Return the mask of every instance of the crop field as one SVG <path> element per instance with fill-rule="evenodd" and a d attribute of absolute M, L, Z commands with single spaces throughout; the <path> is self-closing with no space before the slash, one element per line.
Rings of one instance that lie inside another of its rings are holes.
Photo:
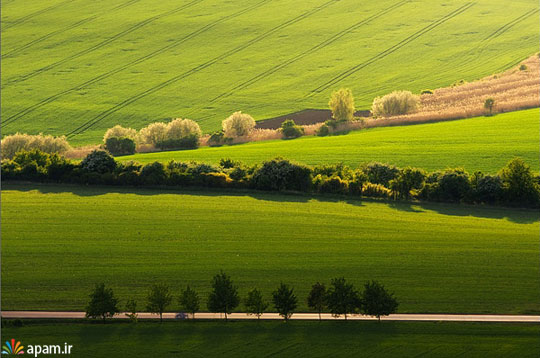
<path fill-rule="evenodd" d="M 540 128 L 538 108 L 524 111 L 501 114 L 491 117 L 484 117 L 446 122 L 395 127 L 375 128 L 352 132 L 346 135 L 326 137 L 304 137 L 293 140 L 279 140 L 220 147 L 205 147 L 195 150 L 139 154 L 118 158 L 125 161 L 133 160 L 143 163 L 158 161 L 166 162 L 171 160 L 186 161 L 193 160 L 214 163 L 218 163 L 221 158 L 230 158 L 253 164 L 279 156 L 310 165 L 343 163 L 355 167 L 363 162 L 378 161 L 394 164 L 400 166 L 413 166 L 430 170 L 444 169 L 448 167 L 463 167 L 471 172 L 479 170 L 494 173 L 504 166 L 508 161 L 517 156 L 522 157 L 537 172 L 539 168 L 538 160 L 539 154 Z"/>
<path fill-rule="evenodd" d="M 73 354 L 78 357 L 96 357 L 105 352 L 110 356 L 141 357 L 157 356 L 162 357 L 209 357 L 214 356 L 263 357 L 275 355 L 281 357 L 382 357 L 386 358 L 429 357 L 500 358 L 507 357 L 536 358 L 540 345 L 540 325 L 454 323 L 394 322 L 322 322 L 293 322 L 286 323 L 276 322 L 179 322 L 101 325 L 50 323 L 35 323 L 19 328 L 2 328 L 2 341 L 16 337 L 24 344 L 57 344 L 63 347 L 65 341 L 73 346 Z"/>
<path fill-rule="evenodd" d="M 164 1 L 138 0 L 51 0 L 46 2 L 35 0 L 2 1 L 2 130 L 4 134 L 20 132 L 68 135 L 72 144 L 98 143 L 106 129 L 116 124 L 138 128 L 150 122 L 173 117 L 187 117 L 197 120 L 206 132 L 218 129 L 222 120 L 233 111 L 241 110 L 261 119 L 309 108 L 325 108 L 331 90 L 349 86 L 357 96 L 357 108 L 367 108 L 374 97 L 398 89 L 419 90 L 447 86 L 460 79 L 472 80 L 509 68 L 538 51 L 539 31 L 537 24 L 538 2 L 533 0 L 515 0 L 510 7 L 507 0 L 448 1 L 444 0 L 388 0 L 360 3 L 354 0 L 246 0 L 225 2 L 217 0 Z"/>
<path fill-rule="evenodd" d="M 370 278 L 380 280 L 400 299 L 400 313 L 539 313 L 540 249 L 538 243 L 538 213 L 534 211 L 461 205 L 389 203 L 372 201 L 341 200 L 334 197 L 313 197 L 252 192 L 184 191 L 66 186 L 38 186 L 7 184 L 2 189 L 2 307 L 6 310 L 82 310 L 95 283 L 106 282 L 124 302 L 133 296 L 143 307 L 148 289 L 152 283 L 162 281 L 171 285 L 177 297 L 183 286 L 190 284 L 200 292 L 204 310 L 212 276 L 222 269 L 232 276 L 243 297 L 252 287 L 260 287 L 267 298 L 281 281 L 291 284 L 299 297 L 299 311 L 307 311 L 305 299 L 311 284 L 343 275 L 359 287 Z M 179 310 L 176 298 L 170 311 Z"/>

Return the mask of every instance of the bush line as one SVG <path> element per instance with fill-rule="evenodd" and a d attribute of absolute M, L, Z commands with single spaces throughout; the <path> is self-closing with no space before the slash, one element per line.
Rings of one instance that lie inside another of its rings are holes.
<path fill-rule="evenodd" d="M 107 151 L 95 150 L 86 156 L 79 164 L 57 154 L 51 154 L 36 150 L 18 152 L 13 159 L 4 159 L 1 164 L 2 180 L 127 186 L 163 186 L 182 187 L 193 186 L 218 188 L 251 189 L 270 191 L 289 191 L 309 193 L 326 193 L 357 197 L 371 197 L 395 200 L 414 200 L 527 207 L 536 208 L 540 206 L 540 179 L 522 159 L 514 158 L 494 176 L 478 172 L 471 174 L 460 168 L 449 169 L 428 173 L 421 169 L 408 167 L 400 168 L 391 165 L 375 162 L 364 164 L 355 169 L 341 164 L 310 167 L 280 158 L 270 160 L 258 165 L 250 165 L 229 159 L 221 159 L 219 166 L 203 163 L 170 161 L 167 165 L 157 161 L 144 165 L 134 162 L 117 162 Z"/>

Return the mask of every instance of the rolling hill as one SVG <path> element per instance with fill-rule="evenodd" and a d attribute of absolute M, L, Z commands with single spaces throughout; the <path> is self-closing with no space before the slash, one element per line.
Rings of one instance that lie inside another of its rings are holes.
<path fill-rule="evenodd" d="M 538 3 L 532 0 L 513 1 L 511 6 L 504 0 L 451 1 L 411 1 L 385 0 L 360 4 L 353 0 L 245 0 L 230 2 L 211 0 L 171 1 L 129 0 L 89 1 L 77 0 L 25 1 L 2 2 L 2 130 L 4 134 L 20 132 L 68 135 L 72 144 L 98 143 L 106 128 L 119 124 L 139 128 L 149 122 L 174 117 L 187 117 L 197 120 L 205 132 L 219 128 L 221 120 L 233 111 L 242 110 L 262 119 L 307 108 L 325 108 L 330 91 L 343 86 L 350 87 L 357 96 L 357 108 L 367 108 L 375 96 L 397 89 L 419 90 L 449 85 L 459 78 L 471 80 L 508 68 L 537 51 L 539 36 L 537 23 Z"/>
<path fill-rule="evenodd" d="M 303 137 L 293 140 L 278 140 L 219 147 L 204 147 L 192 150 L 150 153 L 119 157 L 123 161 L 133 160 L 144 163 L 155 161 L 167 162 L 171 160 L 186 161 L 193 160 L 214 163 L 218 163 L 221 158 L 229 158 L 253 164 L 279 156 L 311 165 L 343 163 L 355 167 L 364 162 L 379 161 L 401 166 L 413 166 L 431 170 L 444 169 L 448 167 L 463 167 L 472 172 L 478 170 L 494 173 L 504 166 L 508 161 L 517 156 L 522 157 L 535 171 L 539 170 L 538 158 L 539 154 L 538 144 L 540 139 L 539 109 L 532 109 L 523 111 L 501 114 L 490 117 L 481 117 L 445 122 L 393 127 L 381 127 L 352 132 L 346 135 L 323 137 Z"/>

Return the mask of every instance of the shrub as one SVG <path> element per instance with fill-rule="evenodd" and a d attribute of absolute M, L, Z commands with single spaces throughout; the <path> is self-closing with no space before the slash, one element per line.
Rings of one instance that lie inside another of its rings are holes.
<path fill-rule="evenodd" d="M 348 121 L 353 119 L 355 110 L 354 99 L 351 89 L 340 89 L 340 90 L 333 92 L 331 96 L 328 104 L 332 112 L 332 117 L 336 120 L 344 120 Z"/>
<path fill-rule="evenodd" d="M 110 137 L 105 140 L 105 149 L 115 156 L 120 155 L 127 155 L 135 153 L 136 145 L 135 140 L 131 138 L 127 137 Z"/>
<path fill-rule="evenodd" d="M 375 117 L 385 116 L 402 115 L 414 112 L 417 108 L 419 103 L 419 97 L 413 94 L 409 91 L 395 91 L 382 97 L 375 98 L 372 105 L 372 112 Z"/>
<path fill-rule="evenodd" d="M 535 179 L 529 166 L 520 158 L 515 158 L 508 163 L 499 173 L 503 186 L 505 202 L 516 204 L 537 205 L 540 200 L 540 190 L 538 184 Z"/>
<path fill-rule="evenodd" d="M 65 136 L 55 137 L 48 135 L 38 134 L 40 135 L 32 135 L 18 133 L 6 136 L 1 140 L 1 146 L 2 158 L 12 159 L 16 153 L 24 150 L 29 151 L 33 149 L 38 149 L 43 152 L 48 153 L 57 153 L 62 154 L 71 149 L 71 148 Z"/>
<path fill-rule="evenodd" d="M 166 138 L 167 126 L 165 123 L 159 122 L 154 123 L 150 124 L 146 127 L 142 128 L 139 132 L 138 138 L 141 143 L 151 144 L 155 146 L 159 143 L 163 142 Z"/>
<path fill-rule="evenodd" d="M 3 159 L 1 163 L 1 179 L 4 180 L 15 180 L 19 178 L 21 171 L 21 166 L 17 163 L 12 160 L 7 159 Z"/>
<path fill-rule="evenodd" d="M 328 136 L 330 133 L 330 129 L 328 125 L 326 124 L 324 124 L 317 130 L 316 135 L 322 137 Z"/>
<path fill-rule="evenodd" d="M 119 137 L 131 138 L 134 142 L 137 136 L 137 131 L 131 128 L 125 128 L 119 125 L 117 125 L 107 130 L 103 138 L 103 142 L 106 143 L 108 138 Z"/>
<path fill-rule="evenodd" d="M 98 173 L 100 174 L 113 172 L 115 170 L 117 163 L 111 155 L 105 151 L 101 150 L 94 150 L 85 157 L 82 161 L 80 165 L 82 169 L 88 172 Z"/>
<path fill-rule="evenodd" d="M 229 158 L 222 158 L 220 161 L 220 167 L 224 168 L 225 169 L 229 169 L 234 168 L 241 165 L 241 163 L 237 161 L 235 161 Z"/>
<path fill-rule="evenodd" d="M 219 131 L 212 134 L 211 134 L 208 140 L 208 145 L 211 146 L 220 146 L 224 144 L 226 140 L 225 134 L 223 131 Z"/>
<path fill-rule="evenodd" d="M 282 123 L 281 127 L 281 131 L 285 139 L 290 139 L 297 138 L 303 135 L 305 130 L 301 127 L 295 124 L 296 123 L 292 120 L 286 120 Z"/>
<path fill-rule="evenodd" d="M 289 162 L 289 161 L 278 158 L 270 161 L 264 162 L 261 168 L 256 170 L 252 178 L 253 186 L 258 189 L 265 190 L 285 190 L 308 191 L 311 185 L 311 170 L 307 167 Z"/>
<path fill-rule="evenodd" d="M 199 138 L 196 134 L 192 134 L 185 137 L 177 139 L 167 139 L 157 144 L 157 147 L 161 149 L 193 149 L 198 148 L 199 144 Z"/>
<path fill-rule="evenodd" d="M 161 149 L 171 149 L 175 148 L 182 149 L 191 149 L 199 147 L 199 140 L 202 134 L 201 130 L 198 124 L 191 120 L 178 118 L 167 124 L 165 131 L 165 135 L 161 140 L 156 142 L 155 146 Z M 160 127 L 156 126 L 153 129 L 156 137 L 161 135 L 159 131 L 161 131 Z"/>
<path fill-rule="evenodd" d="M 342 179 L 352 179 L 355 174 L 356 173 L 347 166 L 342 163 L 337 164 L 326 164 L 319 166 L 313 167 L 313 175 L 322 174 L 320 175 L 329 177 L 335 175 L 339 176 Z"/>
<path fill-rule="evenodd" d="M 367 176 L 369 182 L 376 184 L 380 184 L 388 187 L 390 181 L 396 178 L 399 172 L 399 169 L 392 165 L 376 162 L 372 162 L 362 166 L 362 170 Z"/>
<path fill-rule="evenodd" d="M 527 65 L 523 64 L 521 64 L 519 68 L 520 71 L 526 71 L 528 69 Z"/>
<path fill-rule="evenodd" d="M 362 190 L 362 195 L 368 197 L 385 198 L 389 198 L 391 194 L 391 191 L 383 185 L 370 183 L 368 182 L 363 185 Z"/>
<path fill-rule="evenodd" d="M 420 169 L 412 168 L 408 167 L 401 170 L 395 179 L 391 180 L 389 183 L 389 187 L 392 191 L 395 198 L 402 198 L 406 199 L 410 198 L 411 190 L 416 189 L 421 189 L 425 179 L 425 172 Z"/>
<path fill-rule="evenodd" d="M 489 98 L 485 100 L 484 104 L 484 108 L 489 111 L 489 115 L 492 115 L 493 113 L 493 109 L 495 104 L 495 100 L 493 98 Z"/>
<path fill-rule="evenodd" d="M 253 118 L 248 114 L 244 114 L 240 111 L 234 113 L 222 122 L 222 126 L 223 130 L 225 136 L 231 138 L 248 135 L 255 127 L 255 122 Z"/>
<path fill-rule="evenodd" d="M 143 184 L 152 185 L 161 185 L 165 184 L 166 179 L 166 175 L 165 168 L 163 164 L 159 162 L 155 162 L 148 164 L 143 167 L 140 173 L 140 179 Z"/>
<path fill-rule="evenodd" d="M 428 177 L 427 183 L 422 190 L 420 196 L 425 199 L 439 201 L 459 202 L 470 198 L 472 189 L 468 173 L 463 170 L 464 169 L 448 169 L 441 173 Z"/>
<path fill-rule="evenodd" d="M 349 181 L 348 186 L 349 194 L 354 195 L 361 195 L 363 186 L 368 180 L 367 176 L 363 171 L 359 170 L 357 170 Z"/>
<path fill-rule="evenodd" d="M 50 156 L 49 163 L 47 167 L 47 171 L 48 179 L 59 182 L 69 181 L 72 173 L 77 166 L 67 159 L 56 154 Z"/>
<path fill-rule="evenodd" d="M 480 203 L 493 204 L 498 202 L 502 199 L 503 189 L 502 181 L 499 176 L 484 175 L 481 173 L 476 173 L 471 177 L 472 195 L 474 201 Z"/>
<path fill-rule="evenodd" d="M 230 171 L 229 176 L 232 179 L 236 181 L 240 181 L 241 180 L 246 179 L 248 173 L 247 172 L 244 168 L 240 167 L 236 167 Z"/>
<path fill-rule="evenodd" d="M 342 179 L 338 176 L 324 177 L 319 174 L 314 178 L 313 182 L 314 186 L 318 192 L 322 193 L 345 194 L 348 192 L 348 182 Z"/>
<path fill-rule="evenodd" d="M 196 122 L 188 119 L 183 119 L 177 118 L 167 124 L 166 133 L 166 140 L 177 140 L 193 136 L 199 139 L 202 134 L 200 127 Z"/>
<path fill-rule="evenodd" d="M 115 171 L 115 174 L 117 178 L 117 183 L 121 185 L 135 185 L 139 184 L 139 172 L 142 166 L 137 163 L 130 161 L 132 162 L 119 163 Z"/>

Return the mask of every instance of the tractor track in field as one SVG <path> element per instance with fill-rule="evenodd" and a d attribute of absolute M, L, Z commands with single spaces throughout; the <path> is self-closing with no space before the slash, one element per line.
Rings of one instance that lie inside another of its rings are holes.
<path fill-rule="evenodd" d="M 88 54 L 106 46 L 115 41 L 143 27 L 164 17 L 172 15 L 185 9 L 193 6 L 205 0 L 194 0 L 181 6 L 158 15 L 156 15 L 140 22 L 104 40 L 97 44 L 62 59 L 46 66 L 26 74 L 7 81 L 4 87 L 16 83 L 23 82 L 40 74 L 48 71 L 64 64 L 72 60 Z"/>
<path fill-rule="evenodd" d="M 1 123 L 2 127 L 10 124 L 30 113 L 62 97 L 75 91 L 83 89 L 93 84 L 97 83 L 114 75 L 132 66 L 139 64 L 160 54 L 172 49 L 177 46 L 209 30 L 215 26 L 223 22 L 234 18 L 258 8 L 263 5 L 273 1 L 274 0 L 264 0 L 234 13 L 223 17 L 202 27 L 199 29 L 175 41 L 170 44 L 132 61 L 95 77 L 80 84 L 46 98 L 43 100 L 11 116 Z"/>
<path fill-rule="evenodd" d="M 525 20 L 534 14 L 538 12 L 537 8 L 528 11 L 523 14 L 517 18 L 507 23 L 495 31 L 484 39 L 483 41 L 489 41 L 494 38 L 498 37 L 519 23 Z"/>
<path fill-rule="evenodd" d="M 324 41 L 309 49 L 304 52 L 293 57 L 288 60 L 273 67 L 249 79 L 229 90 L 210 100 L 211 104 L 222 98 L 230 96 L 236 92 L 244 89 L 266 77 L 267 77 L 301 59 L 314 53 L 326 47 L 364 25 L 410 2 L 410 0 L 404 0 L 393 5 L 356 23 L 349 27 L 335 34 Z"/>
<path fill-rule="evenodd" d="M 536 13 L 538 13 L 538 8 L 532 9 L 526 12 L 520 16 L 516 18 L 505 24 L 492 33 L 490 35 L 483 39 L 482 43 L 477 46 L 474 50 L 478 51 L 475 58 L 478 59 L 484 52 L 491 42 L 493 40 L 497 38 L 518 24 L 527 19 Z"/>
<path fill-rule="evenodd" d="M 343 80 L 349 77 L 358 71 L 386 57 L 425 34 L 466 11 L 476 4 L 473 2 L 469 2 L 432 23 L 402 40 L 385 50 L 377 54 L 369 59 L 346 70 L 335 76 L 323 84 L 313 90 L 304 97 L 305 98 L 311 97 L 325 90 Z"/>
<path fill-rule="evenodd" d="M 100 14 L 91 16 L 76 22 L 68 26 L 49 33 L 36 39 L 29 42 L 2 55 L 3 59 L 12 57 L 29 48 L 39 43 L 59 34 L 66 32 L 81 26 L 103 16 L 104 15 L 109 13 L 129 6 L 135 3 L 140 2 L 140 0 L 130 0 Z"/>
<path fill-rule="evenodd" d="M 276 32 L 307 18 L 333 4 L 340 0 L 330 0 L 323 4 L 312 9 L 281 24 L 274 27 L 260 35 L 232 49 L 225 52 L 220 55 L 185 72 L 173 77 L 168 80 L 126 99 L 79 126 L 67 134 L 68 138 L 81 134 L 112 114 L 125 107 L 149 95 L 153 94 L 170 85 L 201 71 L 230 56 L 244 50 L 250 46 L 263 40 Z"/>
<path fill-rule="evenodd" d="M 75 1 L 73 0 L 66 0 L 59 3 L 26 15 L 12 22 L 9 22 L 5 25 L 2 24 L 2 31 L 4 31 L 12 27 L 23 23 L 34 17 L 55 9 L 62 6 L 66 4 Z"/>

